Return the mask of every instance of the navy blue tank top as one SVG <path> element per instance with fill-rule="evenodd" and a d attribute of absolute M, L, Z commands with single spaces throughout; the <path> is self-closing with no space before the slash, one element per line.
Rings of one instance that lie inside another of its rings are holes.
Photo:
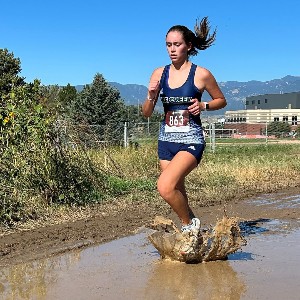
<path fill-rule="evenodd" d="M 169 87 L 168 81 L 169 77 L 170 65 L 165 66 L 160 82 L 161 90 L 160 96 L 164 109 L 164 118 L 161 123 L 159 135 L 158 139 L 164 141 L 188 144 L 204 144 L 204 139 L 203 130 L 201 125 L 200 114 L 195 116 L 189 113 L 187 109 L 192 103 L 190 99 L 196 98 L 201 101 L 202 92 L 195 86 L 194 81 L 195 72 L 197 67 L 195 64 L 192 64 L 190 70 L 187 80 L 182 86 L 173 89 Z"/>

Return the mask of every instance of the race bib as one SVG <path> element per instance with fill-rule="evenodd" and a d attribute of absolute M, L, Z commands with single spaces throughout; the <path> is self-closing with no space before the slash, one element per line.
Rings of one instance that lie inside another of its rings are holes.
<path fill-rule="evenodd" d="M 165 122 L 166 123 L 165 128 L 165 132 L 188 132 L 190 129 L 189 114 L 188 110 L 177 110 L 175 111 L 169 111 L 166 113 Z"/>

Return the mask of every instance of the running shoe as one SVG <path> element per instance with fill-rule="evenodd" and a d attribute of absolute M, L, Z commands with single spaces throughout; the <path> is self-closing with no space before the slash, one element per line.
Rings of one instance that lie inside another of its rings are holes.
<path fill-rule="evenodd" d="M 191 257 L 195 256 L 199 248 L 200 227 L 201 223 L 199 219 L 197 218 L 193 218 L 190 224 L 181 227 L 181 232 L 184 238 L 184 241 L 182 246 L 180 250 L 182 255 L 187 256 L 191 256 Z"/>

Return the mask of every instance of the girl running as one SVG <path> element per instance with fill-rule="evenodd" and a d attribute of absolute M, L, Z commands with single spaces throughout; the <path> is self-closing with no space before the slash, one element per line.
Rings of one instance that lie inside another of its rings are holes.
<path fill-rule="evenodd" d="M 200 228 L 200 219 L 196 218 L 188 203 L 188 199 L 185 187 L 185 177 L 200 163 L 205 147 L 205 142 L 200 117 L 201 111 L 210 110 L 217 110 L 226 107 L 226 101 L 214 77 L 209 70 L 191 63 L 189 58 L 198 54 L 198 50 L 204 50 L 210 47 L 215 40 L 216 30 L 209 36 L 210 27 L 206 16 L 200 22 L 196 21 L 195 32 L 182 25 L 173 26 L 168 31 L 166 37 L 166 46 L 171 63 L 164 67 L 160 67 L 154 70 L 150 79 L 147 98 L 143 104 L 142 110 L 145 117 L 151 116 L 159 96 L 164 106 L 164 118 L 161 123 L 158 141 L 158 155 L 160 162 L 161 173 L 156 186 L 161 196 L 172 208 L 178 216 L 182 224 L 182 233 L 186 238 L 186 242 L 181 249 L 182 255 L 189 255 L 195 253 L 199 244 Z M 208 92 L 211 98 L 210 102 L 202 102 L 201 97 L 204 91 Z"/>

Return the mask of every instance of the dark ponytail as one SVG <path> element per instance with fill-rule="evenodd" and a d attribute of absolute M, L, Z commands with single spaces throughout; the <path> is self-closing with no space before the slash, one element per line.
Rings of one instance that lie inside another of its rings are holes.
<path fill-rule="evenodd" d="M 208 17 L 204 17 L 201 21 L 197 20 L 194 28 L 195 34 L 195 47 L 200 50 L 204 50 L 208 48 L 212 45 L 216 38 L 216 28 L 211 35 L 209 35 L 210 27 L 208 19 Z"/>
<path fill-rule="evenodd" d="M 208 17 L 204 17 L 200 22 L 198 18 L 194 27 L 195 34 L 191 30 L 184 26 L 180 25 L 176 25 L 170 28 L 167 34 L 172 31 L 176 31 L 181 32 L 186 43 L 186 44 L 190 44 L 191 42 L 192 48 L 189 50 L 188 55 L 191 56 L 195 56 L 198 54 L 198 50 L 204 50 L 210 47 L 214 42 L 216 38 L 216 28 L 211 35 L 209 34 L 210 28 Z"/>

